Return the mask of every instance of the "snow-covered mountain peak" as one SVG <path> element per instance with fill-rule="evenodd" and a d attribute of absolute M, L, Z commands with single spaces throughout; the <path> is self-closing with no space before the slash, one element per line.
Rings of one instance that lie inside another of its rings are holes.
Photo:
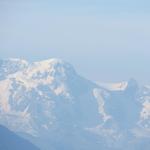
<path fill-rule="evenodd" d="M 66 62 L 60 59 L 54 58 L 45 60 L 41 61 L 35 62 L 32 64 L 35 66 L 40 66 L 42 68 L 44 69 L 42 70 L 46 69 L 50 69 L 55 66 L 59 65 L 63 66 L 62 65 L 66 63 L 67 64 Z"/>
<path fill-rule="evenodd" d="M 7 79 L 9 79 L 11 81 L 15 82 L 15 84 L 18 84 L 22 86 L 27 90 L 29 90 L 29 91 L 33 89 L 38 88 L 38 86 L 42 86 L 45 85 L 49 87 L 56 95 L 62 94 L 64 95 L 68 95 L 67 92 L 68 87 L 71 82 L 72 79 L 78 79 L 79 78 L 74 69 L 73 66 L 66 62 L 60 59 L 49 59 L 47 60 L 30 63 L 27 66 L 20 70 L 20 69 L 15 72 L 11 74 L 8 74 Z"/>
<path fill-rule="evenodd" d="M 51 58 L 49 59 L 35 62 L 35 63 L 46 64 L 44 65 L 48 64 L 46 65 L 51 65 L 54 64 L 52 65 L 57 64 L 61 64 L 68 63 L 63 60 L 58 58 Z"/>
<path fill-rule="evenodd" d="M 31 80 L 38 79 L 46 79 L 51 77 L 52 78 L 62 79 L 66 78 L 70 76 L 75 76 L 76 74 L 76 73 L 72 65 L 60 59 L 52 58 L 54 59 L 49 59 L 47 60 L 30 63 L 27 62 L 27 61 L 19 59 L 8 59 L 6 64 L 5 60 L 1 66 L 1 69 L 3 69 L 1 73 L 2 74 L 4 74 L 6 78 L 6 71 L 7 69 L 7 73 L 8 71 L 7 77 L 12 78 L 18 77 L 16 78 L 18 78 L 22 76 L 25 79 L 33 79 Z M 12 72 L 11 70 L 12 67 Z"/>
<path fill-rule="evenodd" d="M 0 80 L 8 78 L 6 77 L 17 72 L 21 70 L 22 70 L 28 66 L 28 62 L 27 61 L 22 59 L 11 58 L 9 59 L 1 59 L 0 62 Z"/>
<path fill-rule="evenodd" d="M 23 69 L 19 69 L 15 72 L 7 75 L 4 79 L 0 81 L 0 90 L 1 88 L 0 97 L 0 113 L 6 114 L 3 116 L 4 122 L 2 121 L 7 126 L 14 130 L 15 128 L 18 132 L 25 131 L 32 135 L 37 135 L 41 130 L 46 129 L 50 129 L 53 124 L 57 122 L 57 120 L 68 117 L 69 113 L 73 114 L 69 117 L 72 118 L 79 114 L 73 109 L 71 110 L 73 103 L 77 104 L 78 100 L 81 104 L 77 108 L 82 110 L 82 107 L 87 107 L 84 106 L 85 102 L 80 100 L 88 99 L 89 96 L 91 100 L 87 100 L 86 103 L 90 103 L 90 107 L 94 107 L 95 115 L 93 115 L 99 118 L 98 111 L 96 115 L 96 108 L 98 108 L 95 101 L 95 103 L 90 101 L 95 99 L 91 91 L 94 85 L 89 81 L 81 77 L 77 74 L 72 66 L 68 63 L 62 60 L 58 59 L 50 59 L 48 60 L 30 63 L 25 67 Z M 7 120 L 7 116 L 12 116 L 13 119 L 17 116 L 16 122 L 11 123 L 14 125 L 7 124 L 8 118 Z M 23 121 L 25 125 L 19 128 L 15 127 Z M 84 112 L 83 114 L 87 117 L 90 113 Z M 70 112 L 64 115 L 65 110 Z M 92 122 L 86 120 L 89 124 Z M 95 118 L 96 123 L 98 119 Z M 57 110 L 53 109 L 57 107 Z M 81 98 L 79 98 L 81 94 Z M 93 119 L 93 117 L 90 118 Z"/>
<path fill-rule="evenodd" d="M 62 75 L 65 76 L 76 74 L 74 69 L 73 66 L 66 62 L 60 59 L 53 58 L 53 59 L 44 60 L 44 61 L 35 62 L 30 66 L 29 70 L 32 72 L 37 73 L 41 73 L 42 75 L 42 73 L 55 77 Z"/>
<path fill-rule="evenodd" d="M 46 74 L 50 76 L 59 76 L 60 74 L 66 76 L 72 74 L 76 74 L 74 69 L 72 65 L 60 59 L 54 58 L 42 61 L 41 61 L 30 63 L 25 60 L 16 58 L 9 58 L 11 59 L 6 59 L 0 60 L 0 77 L 3 78 L 13 74 L 17 74 L 18 76 L 18 72 L 26 73 L 28 77 L 29 77 L 36 74 L 37 75 L 41 74 Z M 42 76 L 44 79 L 44 75 Z"/>
<path fill-rule="evenodd" d="M 106 89 L 110 91 L 124 91 L 127 90 L 125 91 L 129 90 L 130 92 L 131 89 L 134 90 L 132 89 L 137 90 L 138 88 L 138 84 L 136 80 L 131 78 L 132 79 L 130 79 L 127 81 L 118 82 L 114 83 L 103 83 L 97 82 L 97 84 Z"/>
<path fill-rule="evenodd" d="M 104 88 L 111 91 L 121 91 L 125 90 L 128 84 L 128 82 L 125 81 L 114 83 L 99 83 L 97 84 Z"/>
<path fill-rule="evenodd" d="M 5 59 L 3 60 L 8 61 L 21 64 L 28 65 L 28 63 L 25 59 L 15 58 L 8 58 L 10 59 Z"/>
<path fill-rule="evenodd" d="M 12 66 L 17 68 L 21 67 L 19 68 L 27 67 L 29 63 L 27 63 L 29 62 L 23 59 L 15 58 L 10 58 L 8 59 L 1 59 L 0 61 L 0 65 L 1 67 L 6 68 L 11 66 L 12 68 Z"/>

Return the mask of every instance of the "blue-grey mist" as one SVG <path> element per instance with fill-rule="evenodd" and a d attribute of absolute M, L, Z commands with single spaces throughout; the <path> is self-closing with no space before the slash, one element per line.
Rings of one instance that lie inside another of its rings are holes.
<path fill-rule="evenodd" d="M 78 0 L 74 1 L 64 0 L 56 0 L 55 2 L 50 0 L 0 0 L 0 58 L 18 57 L 26 59 L 31 61 L 47 59 L 52 57 L 61 58 L 73 64 L 77 71 L 82 75 L 89 79 L 102 82 L 117 82 L 123 80 L 127 80 L 131 77 L 137 79 L 140 83 L 149 84 L 150 80 L 149 76 L 150 74 L 150 28 L 150 2 L 147 0 L 140 1 L 136 0 L 113 0 Z"/>

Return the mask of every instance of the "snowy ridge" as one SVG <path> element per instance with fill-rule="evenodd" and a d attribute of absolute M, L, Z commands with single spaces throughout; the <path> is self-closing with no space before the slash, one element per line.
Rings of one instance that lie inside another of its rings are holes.
<path fill-rule="evenodd" d="M 128 82 L 127 82 L 123 81 L 125 82 L 113 83 L 98 83 L 100 82 L 96 83 L 103 87 L 111 91 L 121 91 L 125 90 L 128 84 Z"/>

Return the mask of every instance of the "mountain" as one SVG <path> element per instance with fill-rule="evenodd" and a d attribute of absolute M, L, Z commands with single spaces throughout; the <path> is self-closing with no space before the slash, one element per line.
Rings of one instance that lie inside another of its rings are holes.
<path fill-rule="evenodd" d="M 0 125 L 0 150 L 40 150 L 32 144 L 26 140 L 18 136 L 17 135 L 6 128 Z"/>
<path fill-rule="evenodd" d="M 98 149 L 107 150 L 123 150 L 127 148 L 130 150 L 139 150 L 144 146 L 144 150 L 148 150 L 150 146 L 150 86 L 139 86 L 136 80 L 132 79 L 126 82 L 111 84 L 97 84 L 82 77 L 77 73 L 71 64 L 59 59 L 52 59 L 30 63 L 25 60 L 13 59 L 9 59 L 5 60 L 1 60 L 0 71 L 0 123 L 23 137 L 29 140 L 43 150 L 64 150 L 68 149 L 75 150 L 100 150 Z"/>
<path fill-rule="evenodd" d="M 11 74 L 12 74 L 18 71 L 23 69 L 24 68 L 28 65 L 28 62 L 24 60 L 19 59 L 15 59 L 14 58 L 10 59 L 0 60 L 0 80 L 7 78 L 8 75 Z"/>

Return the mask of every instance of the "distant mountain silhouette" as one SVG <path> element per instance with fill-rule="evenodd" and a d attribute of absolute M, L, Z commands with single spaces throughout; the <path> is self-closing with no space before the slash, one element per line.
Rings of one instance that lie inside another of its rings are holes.
<path fill-rule="evenodd" d="M 39 150 L 38 148 L 26 140 L 20 137 L 6 128 L 0 125 L 0 150 Z"/>

